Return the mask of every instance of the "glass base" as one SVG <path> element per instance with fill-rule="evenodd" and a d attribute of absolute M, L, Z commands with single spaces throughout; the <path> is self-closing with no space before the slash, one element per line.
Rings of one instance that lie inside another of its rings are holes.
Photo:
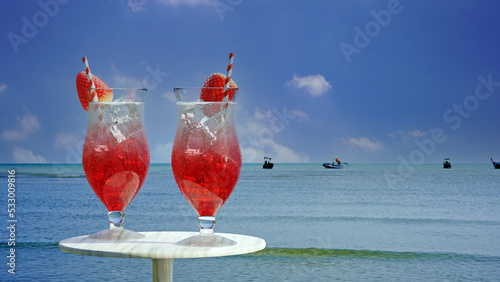
<path fill-rule="evenodd" d="M 145 235 L 129 230 L 121 228 L 114 228 L 112 229 L 104 230 L 88 236 L 88 238 L 99 240 L 132 240 L 141 239 L 145 238 Z"/>
<path fill-rule="evenodd" d="M 197 234 L 199 235 L 192 236 L 175 243 L 175 245 L 185 246 L 190 247 L 218 247 L 233 246 L 237 244 L 236 242 L 232 240 L 216 234 L 206 235 Z"/>

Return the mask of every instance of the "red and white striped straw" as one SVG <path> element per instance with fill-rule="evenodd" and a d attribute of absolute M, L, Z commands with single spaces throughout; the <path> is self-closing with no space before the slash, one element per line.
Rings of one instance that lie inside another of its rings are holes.
<path fill-rule="evenodd" d="M 92 102 L 99 102 L 97 93 L 95 93 L 95 85 L 92 78 L 93 78 L 92 74 L 90 70 L 88 61 L 86 57 L 83 57 L 82 60 L 84 64 L 86 71 L 87 76 L 90 84 L 91 94 L 91 96 L 93 96 Z M 99 125 L 99 126 L 104 127 L 104 120 L 103 122 L 104 117 L 102 112 L 99 106 L 97 104 L 96 106 L 96 111 L 98 115 Z"/>
<path fill-rule="evenodd" d="M 224 107 L 227 107 L 228 103 L 229 95 L 228 88 L 230 88 L 230 84 L 232 72 L 232 70 L 234 59 L 234 53 L 230 53 L 229 57 L 229 61 L 228 65 L 227 70 L 226 80 L 224 88 L 224 94 L 223 103 Z"/>
<path fill-rule="evenodd" d="M 229 103 L 229 92 L 231 77 L 234 58 L 234 53 L 230 53 L 229 57 L 229 61 L 227 69 L 226 82 L 224 88 L 224 94 L 222 108 L 221 112 L 222 116 L 222 120 L 219 124 L 219 129 L 223 127 L 224 122 L 226 119 L 227 110 Z"/>
<path fill-rule="evenodd" d="M 92 79 L 93 77 L 89 67 L 89 63 L 88 62 L 87 57 L 83 57 L 82 60 L 83 61 L 87 76 L 90 84 L 91 94 L 93 97 L 92 101 L 95 102 L 99 102 L 98 99 L 97 95 L 94 95 L 94 93 L 95 85 Z"/>

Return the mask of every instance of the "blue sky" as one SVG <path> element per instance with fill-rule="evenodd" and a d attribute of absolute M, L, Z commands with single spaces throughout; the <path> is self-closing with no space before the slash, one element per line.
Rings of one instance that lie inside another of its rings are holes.
<path fill-rule="evenodd" d="M 88 115 L 80 105 L 75 86 L 76 74 L 83 70 L 82 56 L 88 57 L 92 71 L 111 87 L 145 87 L 149 89 L 145 117 L 152 162 L 170 162 L 170 154 L 176 126 L 176 110 L 172 92 L 173 87 L 201 87 L 206 77 L 214 72 L 225 72 L 229 52 L 235 52 L 233 78 L 240 88 L 237 119 L 240 142 L 245 162 L 262 162 L 265 154 L 277 162 L 325 162 L 337 157 L 351 163 L 436 163 L 449 156 L 456 162 L 488 162 L 490 157 L 500 160 L 500 128 L 497 123 L 500 103 L 500 2 L 492 0 L 400 1 L 275 1 L 253 0 L 117 0 L 95 1 L 42 0 L 29 2 L 3 1 L 0 5 L 1 62 L 0 81 L 0 162 L 80 162 Z"/>

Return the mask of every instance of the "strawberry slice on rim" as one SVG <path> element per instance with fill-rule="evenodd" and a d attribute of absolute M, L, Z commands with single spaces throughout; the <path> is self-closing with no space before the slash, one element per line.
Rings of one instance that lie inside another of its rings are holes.
<path fill-rule="evenodd" d="M 224 88 L 226 80 L 226 75 L 219 73 L 213 73 L 208 77 L 204 83 L 203 87 L 217 87 L 220 89 L 202 89 L 200 97 L 203 101 L 208 102 L 222 102 L 224 97 Z M 228 90 L 229 100 L 227 101 L 232 101 L 234 97 L 235 91 L 236 90 L 230 89 Z M 230 84 L 230 88 L 236 88 L 238 87 L 235 82 L 231 78 Z"/>
<path fill-rule="evenodd" d="M 83 108 L 88 112 L 89 102 L 92 101 L 93 97 L 89 97 L 88 90 L 91 86 L 85 71 L 83 71 L 77 74 L 76 81 L 76 87 L 80 102 Z M 96 89 L 94 93 L 96 93 L 98 98 L 99 102 L 111 102 L 113 98 L 113 93 L 111 89 L 107 90 L 103 89 Z M 94 82 L 95 88 L 109 88 L 107 84 L 105 83 L 94 74 L 92 80 Z"/>

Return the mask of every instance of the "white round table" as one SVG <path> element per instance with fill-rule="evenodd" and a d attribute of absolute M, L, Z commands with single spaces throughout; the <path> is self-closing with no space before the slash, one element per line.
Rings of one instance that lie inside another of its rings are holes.
<path fill-rule="evenodd" d="M 258 251 L 265 248 L 266 242 L 262 239 L 255 237 L 242 235 L 223 233 L 216 233 L 216 235 L 222 236 L 228 239 L 235 241 L 235 245 L 219 247 L 182 246 L 175 243 L 200 233 L 198 232 L 138 232 L 146 238 L 130 240 L 108 240 L 90 239 L 87 235 L 65 239 L 59 242 L 59 247 L 62 251 L 74 254 L 103 257 L 124 258 L 148 258 L 152 260 L 153 268 L 153 281 L 173 281 L 173 260 L 179 258 L 196 258 L 226 256 L 244 254 Z"/>

